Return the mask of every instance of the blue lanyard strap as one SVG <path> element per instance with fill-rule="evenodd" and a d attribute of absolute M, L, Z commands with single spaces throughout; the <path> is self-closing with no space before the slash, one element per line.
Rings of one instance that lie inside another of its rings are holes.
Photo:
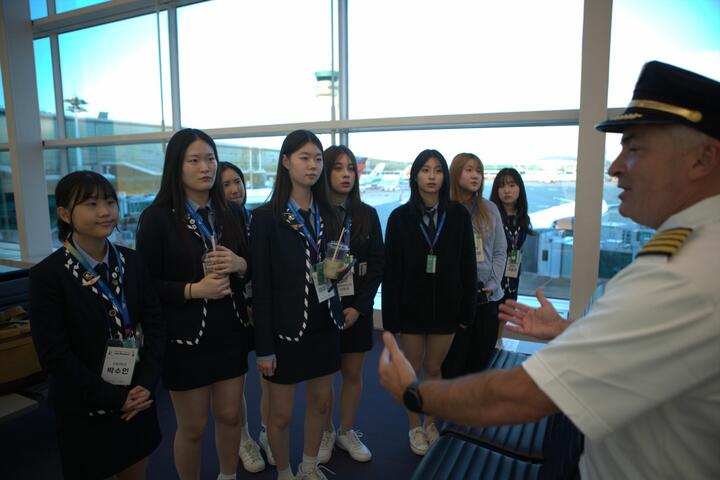
<path fill-rule="evenodd" d="M 295 217 L 296 221 L 301 222 L 302 229 L 305 236 L 308 241 L 316 252 L 319 259 L 320 255 L 319 237 L 316 238 L 307 227 L 303 218 L 294 207 L 291 202 L 288 202 L 288 208 Z M 316 235 L 319 235 L 320 229 L 320 214 L 316 204 L 313 201 L 313 208 L 315 212 L 315 231 Z"/>
<path fill-rule="evenodd" d="M 422 219 L 419 223 L 421 231 L 430 249 L 431 254 L 435 248 L 434 247 L 438 240 L 442 231 L 445 222 L 446 216 L 446 212 L 443 212 L 434 238 L 431 243 L 425 224 L 424 226 Z"/>
<path fill-rule="evenodd" d="M 211 222 L 210 229 L 211 227 L 212 233 L 208 230 L 207 226 L 205 226 L 204 222 L 194 209 L 187 203 L 186 203 L 185 207 L 187 212 L 193 219 L 207 241 L 217 244 L 217 239 L 215 233 L 214 227 Z"/>
<path fill-rule="evenodd" d="M 351 236 L 352 216 L 348 213 L 345 217 L 345 225 L 344 242 L 349 248 Z"/>
<path fill-rule="evenodd" d="M 119 302 L 116 296 L 108 286 L 104 279 L 87 263 L 83 257 L 67 239 L 64 243 L 64 248 L 83 265 L 86 271 L 90 272 L 96 280 L 95 283 L 102 291 L 111 303 L 120 316 L 124 329 L 123 334 L 127 337 L 132 330 L 132 326 L 129 311 L 127 304 L 124 283 L 124 269 L 118 252 L 114 244 L 108 242 L 114 253 L 119 267 L 119 281 L 122 286 L 121 291 L 121 297 Z"/>

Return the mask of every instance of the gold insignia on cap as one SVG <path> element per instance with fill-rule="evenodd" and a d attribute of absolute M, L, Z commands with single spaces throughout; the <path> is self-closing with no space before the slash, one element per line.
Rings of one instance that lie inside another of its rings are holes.
<path fill-rule="evenodd" d="M 636 119 L 644 117 L 643 116 L 643 114 L 639 113 L 624 113 L 611 118 L 612 121 L 625 120 L 632 120 Z"/>
<path fill-rule="evenodd" d="M 700 122 L 703 117 L 702 113 L 698 111 L 689 109 L 666 103 L 653 100 L 647 100 L 637 99 L 631 101 L 627 108 L 641 108 L 660 111 L 682 117 L 691 122 L 696 123 Z"/>
<path fill-rule="evenodd" d="M 662 255 L 671 257 L 678 252 L 691 233 L 693 229 L 682 227 L 659 232 L 643 246 L 637 257 L 648 255 Z"/>

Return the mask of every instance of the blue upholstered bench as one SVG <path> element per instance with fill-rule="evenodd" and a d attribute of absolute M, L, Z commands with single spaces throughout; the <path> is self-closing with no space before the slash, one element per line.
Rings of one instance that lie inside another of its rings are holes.
<path fill-rule="evenodd" d="M 433 480 L 466 479 L 470 480 L 489 479 L 516 480 L 534 480 L 539 478 L 541 465 L 523 461 L 497 452 L 465 440 L 450 433 L 446 433 L 440 437 L 428 452 L 415 470 L 411 480 Z"/>

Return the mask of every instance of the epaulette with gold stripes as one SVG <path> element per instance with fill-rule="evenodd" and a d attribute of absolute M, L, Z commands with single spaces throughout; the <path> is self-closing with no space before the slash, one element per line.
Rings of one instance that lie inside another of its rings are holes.
<path fill-rule="evenodd" d="M 690 228 L 681 227 L 659 232 L 645 244 L 636 257 L 647 255 L 662 255 L 671 257 L 678 252 L 693 230 Z"/>

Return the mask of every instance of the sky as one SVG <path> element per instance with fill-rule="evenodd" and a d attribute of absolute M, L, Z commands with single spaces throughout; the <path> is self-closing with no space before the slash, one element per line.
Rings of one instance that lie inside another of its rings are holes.
<path fill-rule="evenodd" d="M 349 0 L 349 111 L 352 118 L 568 109 L 579 107 L 583 1 L 577 0 L 480 2 L 476 0 Z M 254 2 L 217 0 L 178 8 L 181 107 L 184 125 L 206 128 L 327 120 L 331 119 L 331 98 L 318 96 L 315 72 L 332 68 L 337 45 L 330 0 Z M 166 13 L 162 12 L 60 35 L 61 68 L 65 99 L 76 95 L 88 101 L 86 116 L 93 117 L 106 111 L 110 119 L 171 125 Z M 660 59 L 720 80 L 720 0 L 614 0 L 608 105 L 622 108 L 631 97 L 633 85 L 644 61 Z M 350 145 L 358 155 L 411 161 L 422 148 L 436 148 L 451 158 L 458 151 L 472 151 L 494 163 L 509 163 L 553 157 L 574 157 L 577 153 L 577 127 L 449 130 L 351 134 Z M 48 39 L 35 40 L 38 87 L 41 111 L 55 112 Z M 76 8 L 100 2 L 91 0 L 56 0 L 59 9 Z M 243 143 L 279 148 L 279 139 L 270 138 Z M 38 17 L 40 0 L 30 0 L 33 14 Z"/>

